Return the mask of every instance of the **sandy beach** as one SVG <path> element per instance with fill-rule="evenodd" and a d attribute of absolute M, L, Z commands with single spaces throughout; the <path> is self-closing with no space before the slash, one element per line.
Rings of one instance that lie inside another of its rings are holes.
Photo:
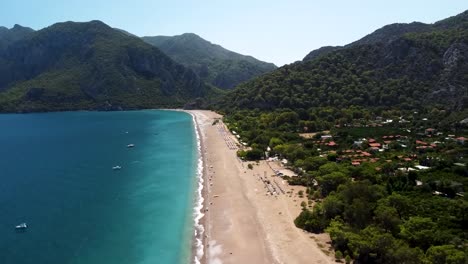
<path fill-rule="evenodd" d="M 213 112 L 197 110 L 198 111 L 187 111 L 195 116 L 202 141 L 202 152 L 205 166 L 204 175 L 204 206 L 202 210 L 205 215 L 202 220 L 205 229 L 203 237 L 204 251 L 201 263 L 215 264 L 238 263 L 335 263 L 327 235 L 313 235 L 295 227 L 293 222 L 301 210 L 301 201 L 307 202 L 305 195 L 301 198 L 297 193 L 302 190 L 305 194 L 305 188 L 300 186 L 289 186 L 287 182 L 275 176 L 272 167 L 278 164 L 268 164 L 265 160 L 254 164 L 253 169 L 247 169 L 248 163 L 237 158 L 238 143 L 235 137 L 229 132 L 221 121 L 216 124 L 212 123 L 221 116 Z M 275 194 L 270 194 L 268 189 L 275 188 Z M 270 182 L 269 188 L 265 182 Z"/>

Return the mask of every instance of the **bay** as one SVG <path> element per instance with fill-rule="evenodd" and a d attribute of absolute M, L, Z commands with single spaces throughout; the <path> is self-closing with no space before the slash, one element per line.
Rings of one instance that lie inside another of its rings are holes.
<path fill-rule="evenodd" d="M 123 263 L 187 263 L 190 257 L 193 222 L 192 218 L 197 155 L 197 145 L 191 116 L 183 112 L 148 110 L 121 112 L 73 112 L 34 114 L 12 114 L 0 115 L 0 263 L 28 264 L 33 263 Z M 26 232 L 18 233 L 13 227 L 22 222 L 29 224 Z M 113 170 L 113 166 L 122 166 L 121 170 Z M 127 144 L 135 144 L 134 148 L 128 148 Z"/>

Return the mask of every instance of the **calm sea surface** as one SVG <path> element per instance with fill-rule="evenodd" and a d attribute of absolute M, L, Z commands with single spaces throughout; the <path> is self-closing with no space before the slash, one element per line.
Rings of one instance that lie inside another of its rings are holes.
<path fill-rule="evenodd" d="M 18 115 L 14 114 L 0 115 L 0 263 L 7 264 L 45 263 L 49 264 L 78 263 L 95 264 L 110 263 L 114 264 L 159 263 L 189 263 L 193 226 L 192 211 L 196 181 L 197 144 L 191 116 L 185 113 L 166 111 L 132 111 L 128 112 L 74 112 Z M 27 232 L 16 232 L 14 226 L 24 222 L 28 224 Z M 121 166 L 122 170 L 112 170 L 113 166 Z M 127 144 L 135 144 L 135 148 L 127 148 Z"/>

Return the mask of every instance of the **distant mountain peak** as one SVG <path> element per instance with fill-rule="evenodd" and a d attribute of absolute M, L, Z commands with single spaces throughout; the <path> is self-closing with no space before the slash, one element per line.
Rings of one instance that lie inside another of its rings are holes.
<path fill-rule="evenodd" d="M 189 37 L 202 39 L 200 36 L 194 33 L 187 32 L 189 33 L 184 33 L 178 36 L 180 36 Z"/>
<path fill-rule="evenodd" d="M 91 27 L 92 26 L 97 26 L 109 29 L 111 29 L 111 27 L 105 23 L 99 20 L 90 20 L 92 21 L 84 22 L 77 22 L 71 21 L 63 22 L 70 25 L 82 25 Z M 61 23 L 56 23 L 59 24 Z"/>
<path fill-rule="evenodd" d="M 28 27 L 24 27 L 18 24 L 16 24 L 10 29 L 9 29 L 5 27 L 0 27 L 0 50 L 22 39 L 30 34 L 34 32 L 34 30 Z"/>
<path fill-rule="evenodd" d="M 31 28 L 22 26 L 23 25 L 18 24 L 14 24 L 13 27 L 9 28 L 8 28 L 4 26 L 0 26 L 0 30 L 3 31 L 19 31 L 21 30 L 32 31 L 30 32 L 35 31 Z"/>
<path fill-rule="evenodd" d="M 146 42 L 159 48 L 176 61 L 192 69 L 196 72 L 203 78 L 215 86 L 225 89 L 229 89 L 234 87 L 240 83 L 275 69 L 276 65 L 258 60 L 250 56 L 243 55 L 226 49 L 221 46 L 206 40 L 194 33 L 185 33 L 180 35 L 170 36 L 142 37 Z"/>
<path fill-rule="evenodd" d="M 220 46 L 221 45 L 214 44 L 211 42 L 194 33 L 183 33 L 183 34 L 171 36 L 163 36 L 147 37 L 143 37 L 143 39 L 148 38 L 160 39 L 158 40 L 161 41 L 171 41 L 171 43 L 179 45 L 183 43 L 189 44 L 192 45 L 211 45 L 225 49 Z"/>

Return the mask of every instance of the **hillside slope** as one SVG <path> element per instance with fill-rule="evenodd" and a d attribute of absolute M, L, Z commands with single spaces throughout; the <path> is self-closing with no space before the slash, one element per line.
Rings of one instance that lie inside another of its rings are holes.
<path fill-rule="evenodd" d="M 167 36 L 143 37 L 144 41 L 157 47 L 177 62 L 178 62 L 192 69 L 205 80 L 218 87 L 224 89 L 230 89 L 245 81 L 276 69 L 274 64 L 260 61 L 250 56 L 245 56 L 228 50 L 218 45 L 213 44 L 207 41 L 195 34 L 189 33 L 171 37 Z"/>
<path fill-rule="evenodd" d="M 226 97 L 220 105 L 230 108 L 257 108 L 264 109 L 287 108 L 297 109 L 323 106 L 346 107 L 354 106 L 369 107 L 398 107 L 404 109 L 414 109 L 435 106 L 445 109 L 458 110 L 466 108 L 468 103 L 468 11 L 459 15 L 434 24 L 429 30 L 409 32 L 397 37 L 393 36 L 386 37 L 387 41 L 368 41 L 321 55 L 315 59 L 288 65 L 273 72 L 241 85 Z"/>

